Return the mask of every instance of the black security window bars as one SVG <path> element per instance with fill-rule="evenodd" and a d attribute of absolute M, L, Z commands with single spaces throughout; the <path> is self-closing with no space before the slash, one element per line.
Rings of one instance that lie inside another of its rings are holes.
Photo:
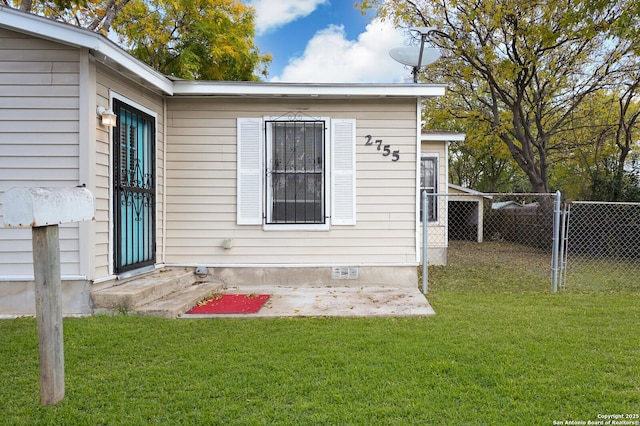
<path fill-rule="evenodd" d="M 270 132 L 271 147 L 267 180 L 270 184 L 270 224 L 325 224 L 325 169 L 324 165 L 325 137 L 325 121 L 275 121 L 267 123 L 267 132 Z"/>
<path fill-rule="evenodd" d="M 423 199 L 425 189 L 428 194 L 436 194 L 437 184 L 437 158 L 433 157 L 421 157 L 420 192 L 420 204 L 421 220 L 423 216 L 423 212 L 422 210 L 424 203 Z M 433 196 L 428 197 L 428 221 L 437 221 L 437 197 Z"/>

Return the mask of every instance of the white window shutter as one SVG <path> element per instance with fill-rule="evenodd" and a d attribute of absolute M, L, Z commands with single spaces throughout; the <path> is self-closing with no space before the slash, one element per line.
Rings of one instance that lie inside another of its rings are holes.
<path fill-rule="evenodd" d="M 237 225 L 262 225 L 262 201 L 263 163 L 262 159 L 263 145 L 262 118 L 237 118 Z"/>
<path fill-rule="evenodd" d="M 356 123 L 355 119 L 332 119 L 331 124 L 331 140 L 332 144 L 331 161 L 332 167 L 331 186 L 332 191 L 331 196 L 332 210 L 331 219 L 332 225 L 356 225 L 356 178 L 355 174 L 356 154 L 355 134 L 356 130 Z"/>

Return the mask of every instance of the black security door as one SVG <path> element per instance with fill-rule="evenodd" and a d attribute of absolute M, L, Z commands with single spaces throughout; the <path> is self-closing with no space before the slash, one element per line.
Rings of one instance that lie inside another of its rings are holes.
<path fill-rule="evenodd" d="M 114 110 L 117 116 L 117 125 L 113 131 L 114 147 L 114 212 L 115 228 L 114 257 L 116 274 L 155 264 L 155 121 L 153 117 L 118 100 L 114 100 Z"/>

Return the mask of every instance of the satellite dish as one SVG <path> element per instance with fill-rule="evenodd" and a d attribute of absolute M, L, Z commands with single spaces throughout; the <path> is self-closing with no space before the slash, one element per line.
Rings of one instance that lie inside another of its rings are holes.
<path fill-rule="evenodd" d="M 391 57 L 398 62 L 404 65 L 410 66 L 414 69 L 412 71 L 414 83 L 417 83 L 418 74 L 421 67 L 431 64 L 438 60 L 440 58 L 441 54 L 440 50 L 436 48 L 425 47 L 425 43 L 430 34 L 437 31 L 435 27 L 414 27 L 409 30 L 420 33 L 420 46 L 395 48 L 389 51 Z"/>
<path fill-rule="evenodd" d="M 389 54 L 393 59 L 402 64 L 412 67 L 419 67 L 429 65 L 433 63 L 439 59 L 441 55 L 441 51 L 438 48 L 422 47 L 422 56 L 420 59 L 420 54 L 421 46 L 412 46 L 410 47 L 405 47 L 390 49 Z"/>

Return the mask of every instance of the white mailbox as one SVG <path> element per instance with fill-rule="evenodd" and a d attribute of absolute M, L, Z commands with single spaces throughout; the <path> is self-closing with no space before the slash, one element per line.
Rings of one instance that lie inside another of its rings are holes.
<path fill-rule="evenodd" d="M 94 220 L 95 208 L 93 194 L 85 187 L 63 188 L 53 188 L 33 187 L 21 188 L 12 188 L 5 192 L 3 200 L 4 210 L 4 227 L 38 227 L 90 220 Z"/>

